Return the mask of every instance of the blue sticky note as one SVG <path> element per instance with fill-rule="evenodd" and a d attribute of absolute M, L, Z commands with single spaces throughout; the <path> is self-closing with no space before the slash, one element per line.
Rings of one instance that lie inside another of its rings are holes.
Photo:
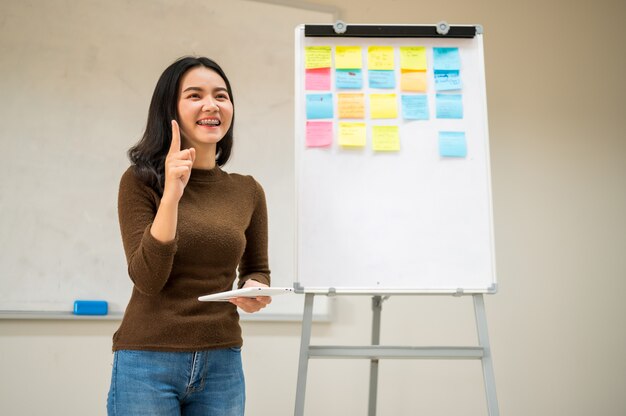
<path fill-rule="evenodd" d="M 439 119 L 462 119 L 463 117 L 462 94 L 436 94 L 436 117 Z"/>
<path fill-rule="evenodd" d="M 336 88 L 341 89 L 358 89 L 362 88 L 363 81 L 361 69 L 336 69 L 335 76 Z"/>
<path fill-rule="evenodd" d="M 326 119 L 333 118 L 333 104 L 332 93 L 325 93 L 321 94 L 306 94 L 306 111 L 307 119 Z"/>
<path fill-rule="evenodd" d="M 391 70 L 368 70 L 369 88 L 390 89 L 395 88 L 395 71 Z"/>
<path fill-rule="evenodd" d="M 435 91 L 457 90 L 461 89 L 462 83 L 461 85 L 460 70 L 434 70 L 435 86 Z"/>
<path fill-rule="evenodd" d="M 465 134 L 464 132 L 439 131 L 439 153 L 441 157 L 453 157 L 464 158 L 467 154 L 467 148 Z"/>
<path fill-rule="evenodd" d="M 434 70 L 461 70 L 460 60 L 459 49 L 455 47 L 433 47 L 433 66 Z"/>
<path fill-rule="evenodd" d="M 417 120 L 429 120 L 429 112 L 427 96 L 423 94 L 418 95 L 401 95 L 402 115 L 404 119 Z"/>

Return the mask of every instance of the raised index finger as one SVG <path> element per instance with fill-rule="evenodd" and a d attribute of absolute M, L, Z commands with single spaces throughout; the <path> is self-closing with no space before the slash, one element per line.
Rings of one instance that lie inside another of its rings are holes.
<path fill-rule="evenodd" d="M 181 147 L 180 138 L 180 132 L 179 127 L 175 119 L 171 121 L 172 131 L 172 138 L 169 150 L 169 154 L 176 152 L 179 152 Z"/>

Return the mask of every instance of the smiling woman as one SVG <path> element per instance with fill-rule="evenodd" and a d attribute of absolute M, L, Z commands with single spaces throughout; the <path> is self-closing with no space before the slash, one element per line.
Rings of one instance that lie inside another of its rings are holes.
<path fill-rule="evenodd" d="M 151 102 L 146 129 L 142 139 L 129 152 L 132 165 L 121 178 L 118 201 L 119 222 L 133 290 L 124 318 L 113 338 L 114 364 L 107 408 L 110 415 L 137 414 L 138 408 L 150 414 L 211 414 L 231 416 L 244 415 L 245 390 L 240 352 L 242 340 L 237 307 L 247 312 L 257 312 L 271 302 L 271 297 L 233 298 L 228 303 L 200 304 L 192 293 L 215 293 L 229 290 L 238 276 L 238 287 L 269 287 L 267 211 L 263 189 L 252 177 L 223 172 L 220 167 L 228 160 L 233 141 L 234 111 L 231 88 L 226 76 L 218 64 L 207 58 L 184 57 L 171 64 L 159 78 Z M 198 375 L 198 386 L 189 392 L 188 374 Z M 226 395 L 223 385 L 231 386 Z M 220 365 L 220 371 L 213 371 L 215 365 Z"/>

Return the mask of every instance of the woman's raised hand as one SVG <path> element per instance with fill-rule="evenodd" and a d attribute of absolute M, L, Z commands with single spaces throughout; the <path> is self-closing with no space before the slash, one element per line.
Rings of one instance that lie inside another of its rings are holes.
<path fill-rule="evenodd" d="M 180 130 L 177 122 L 172 119 L 172 138 L 170 148 L 166 157 L 165 164 L 165 184 L 164 188 L 163 199 L 170 198 L 175 201 L 179 201 L 189 180 L 193 164 L 195 160 L 196 153 L 194 148 L 181 150 Z"/>

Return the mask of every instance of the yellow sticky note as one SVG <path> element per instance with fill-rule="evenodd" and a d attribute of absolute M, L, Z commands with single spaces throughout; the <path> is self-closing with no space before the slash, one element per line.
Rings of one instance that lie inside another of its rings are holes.
<path fill-rule="evenodd" d="M 358 147 L 364 147 L 366 143 L 366 124 L 361 122 L 339 122 L 338 135 L 339 146 Z"/>
<path fill-rule="evenodd" d="M 357 46 L 337 46 L 335 52 L 335 69 L 358 69 L 362 68 L 362 52 L 361 47 Z"/>
<path fill-rule="evenodd" d="M 370 46 L 368 49 L 368 69 L 373 70 L 394 70 L 394 48 L 386 46 Z"/>
<path fill-rule="evenodd" d="M 399 131 L 398 126 L 372 126 L 372 135 L 373 151 L 400 151 L 400 146 Z"/>
<path fill-rule="evenodd" d="M 397 99 L 396 94 L 370 94 L 370 115 L 372 119 L 391 118 L 397 118 Z"/>
<path fill-rule="evenodd" d="M 338 115 L 340 119 L 351 118 L 365 118 L 365 101 L 364 94 L 360 93 L 337 93 L 338 99 L 337 103 L 338 109 Z"/>
<path fill-rule="evenodd" d="M 427 92 L 427 78 L 426 71 L 417 71 L 401 70 L 401 79 L 400 86 L 402 91 L 421 92 Z"/>
<path fill-rule="evenodd" d="M 332 58 L 331 57 L 331 46 L 322 46 L 318 47 L 305 47 L 305 69 L 320 68 L 324 68 L 331 67 Z"/>
<path fill-rule="evenodd" d="M 413 70 L 426 71 L 427 67 L 426 52 L 426 47 L 400 47 L 400 65 L 401 69 L 406 70 Z"/>

